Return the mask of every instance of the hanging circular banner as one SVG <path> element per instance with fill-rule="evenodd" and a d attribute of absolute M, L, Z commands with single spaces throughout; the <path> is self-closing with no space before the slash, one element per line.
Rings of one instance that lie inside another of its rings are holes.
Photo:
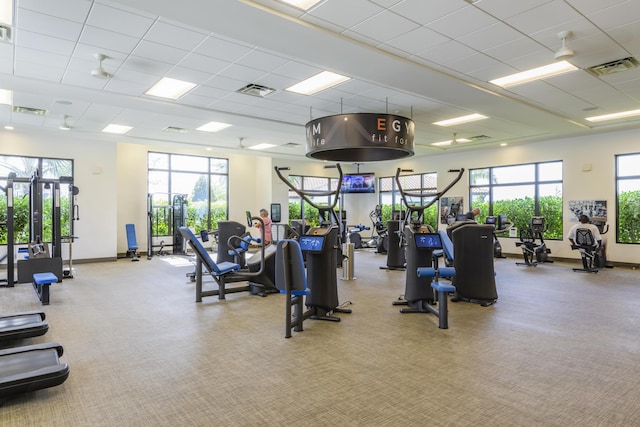
<path fill-rule="evenodd" d="M 312 158 L 331 161 L 350 161 L 357 162 L 393 160 L 414 156 L 414 123 L 410 118 L 389 114 L 355 113 L 329 116 L 312 120 L 306 124 L 307 150 L 306 156 Z"/>

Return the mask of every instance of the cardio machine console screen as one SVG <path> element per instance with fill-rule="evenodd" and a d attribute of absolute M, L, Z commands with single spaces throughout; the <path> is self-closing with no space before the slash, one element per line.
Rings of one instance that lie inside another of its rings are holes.
<path fill-rule="evenodd" d="M 306 251 L 312 253 L 318 253 L 322 252 L 324 244 L 325 236 L 302 235 L 299 239 L 299 244 L 302 251 Z"/>
<path fill-rule="evenodd" d="M 424 249 L 442 249 L 442 245 L 441 236 L 437 233 L 414 233 L 415 239 L 416 247 Z"/>

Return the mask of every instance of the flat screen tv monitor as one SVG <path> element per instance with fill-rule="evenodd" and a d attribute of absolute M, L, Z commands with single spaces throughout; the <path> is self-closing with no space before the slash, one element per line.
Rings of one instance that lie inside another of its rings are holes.
<path fill-rule="evenodd" d="M 341 189 L 342 193 L 346 194 L 351 193 L 375 193 L 376 190 L 375 185 L 375 173 L 359 173 L 357 174 L 344 174 L 342 178 Z"/>
<path fill-rule="evenodd" d="M 437 233 L 415 233 L 414 235 L 415 239 L 416 247 L 423 249 L 431 249 L 433 250 L 442 249 L 442 245 L 441 236 Z"/>

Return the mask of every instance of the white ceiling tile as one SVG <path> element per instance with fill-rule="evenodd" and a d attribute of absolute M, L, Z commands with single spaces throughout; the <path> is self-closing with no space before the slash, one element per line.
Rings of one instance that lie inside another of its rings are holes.
<path fill-rule="evenodd" d="M 149 41 L 142 40 L 135 48 L 132 53 L 137 56 L 167 63 L 179 63 L 188 53 L 188 51 L 183 50 Z"/>
<path fill-rule="evenodd" d="M 232 42 L 219 37 L 209 36 L 198 46 L 194 50 L 194 52 L 230 62 L 235 62 L 252 50 L 252 47 L 236 42 Z"/>
<path fill-rule="evenodd" d="M 107 6 L 99 3 L 95 3 L 92 8 L 86 23 L 88 25 L 110 31 L 114 31 L 123 34 L 138 38 L 142 37 L 154 23 L 153 19 L 133 13 L 127 12 L 121 9 Z"/>
<path fill-rule="evenodd" d="M 360 23 L 351 27 L 352 31 L 356 32 L 372 39 L 384 43 L 399 36 L 419 27 L 419 25 L 409 20 L 394 13 L 385 11 L 375 15 Z"/>
<path fill-rule="evenodd" d="M 496 19 L 478 9 L 471 6 L 467 6 L 428 24 L 429 28 L 453 39 L 456 39 L 470 33 L 474 32 L 483 28 L 494 24 L 498 22 Z"/>
<path fill-rule="evenodd" d="M 174 66 L 166 75 L 166 77 L 172 78 L 198 84 L 202 84 L 211 78 L 211 73 L 200 71 L 189 68 L 178 66 Z"/>
<path fill-rule="evenodd" d="M 128 53 L 132 51 L 140 41 L 137 38 L 91 26 L 86 26 L 83 31 L 79 39 L 81 43 L 102 49 L 106 49 L 124 53 Z"/>
<path fill-rule="evenodd" d="M 444 43 L 420 53 L 417 55 L 434 62 L 446 65 L 452 62 L 460 60 L 462 58 L 475 54 L 476 51 L 456 41 L 452 40 L 451 41 Z"/>
<path fill-rule="evenodd" d="M 330 22 L 344 28 L 350 28 L 371 17 L 383 11 L 384 9 L 366 0 L 351 0 L 347 2 L 343 1 L 327 1 L 314 8 L 307 14 Z"/>
<path fill-rule="evenodd" d="M 425 25 L 451 14 L 465 7 L 470 7 L 464 1 L 431 1 L 427 3 L 423 0 L 404 0 L 391 8 L 391 10 L 405 17 L 421 24 Z"/>
<path fill-rule="evenodd" d="M 270 72 L 275 70 L 289 62 L 291 58 L 286 58 L 280 55 L 276 55 L 259 50 L 254 49 L 241 58 L 236 63 L 239 65 L 243 65 L 252 68 Z"/>
<path fill-rule="evenodd" d="M 581 15 L 563 1 L 553 1 L 545 3 L 540 6 L 506 19 L 505 22 L 514 27 L 519 29 L 523 34 L 533 34 L 559 25 L 563 25 L 570 21 L 581 18 L 583 19 Z"/>
<path fill-rule="evenodd" d="M 180 61 L 179 66 L 209 73 L 211 75 L 216 74 L 221 71 L 228 66 L 227 62 L 220 60 L 207 56 L 194 53 L 189 53 Z"/>
<path fill-rule="evenodd" d="M 32 66 L 37 64 L 38 68 L 44 68 L 46 73 L 46 67 L 49 66 L 55 68 L 64 70 L 68 62 L 68 57 L 61 55 L 28 48 L 23 48 L 16 51 L 16 63 L 30 63 Z"/>
<path fill-rule="evenodd" d="M 122 65 L 123 70 L 134 70 L 143 73 L 151 74 L 157 76 L 165 75 L 173 66 L 172 64 L 166 62 L 162 62 L 142 57 L 130 55 Z M 104 65 L 105 69 L 109 63 L 105 63 Z"/>
<path fill-rule="evenodd" d="M 75 22 L 47 15 L 24 9 L 17 9 L 16 26 L 18 32 L 23 29 L 36 33 L 45 34 L 49 36 L 67 40 L 76 41 L 82 30 L 82 23 Z"/>
<path fill-rule="evenodd" d="M 519 37 L 521 38 L 516 38 L 499 45 L 483 50 L 484 53 L 494 58 L 507 63 L 513 59 L 539 52 L 544 49 L 540 44 L 527 37 Z"/>
<path fill-rule="evenodd" d="M 485 51 L 492 48 L 512 41 L 523 37 L 522 33 L 503 23 L 498 22 L 468 34 L 459 38 L 458 41 L 466 45 L 479 51 Z"/>
<path fill-rule="evenodd" d="M 629 1 L 627 0 L 566 0 L 566 2 L 576 9 L 580 11 L 581 14 L 586 15 L 590 14 L 594 12 L 614 6 Z"/>
<path fill-rule="evenodd" d="M 178 26 L 169 24 L 165 22 L 158 21 L 154 23 L 143 39 L 153 42 L 185 50 L 192 50 L 204 41 L 207 37 L 206 33 L 188 30 Z"/>
<path fill-rule="evenodd" d="M 76 43 L 73 41 L 52 37 L 46 35 L 35 33 L 25 30 L 21 30 L 16 38 L 15 42 L 18 46 L 38 50 L 44 50 L 49 53 L 61 55 L 72 56 Z"/>
<path fill-rule="evenodd" d="M 232 78 L 237 80 L 244 81 L 247 83 L 251 83 L 265 75 L 264 71 L 251 68 L 235 64 L 234 63 L 217 74 L 221 76 Z M 239 89 L 240 87 L 236 88 Z"/>
<path fill-rule="evenodd" d="M 386 42 L 389 45 L 393 47 L 412 54 L 419 53 L 450 40 L 450 39 L 423 26 L 414 29 L 408 32 Z"/>
<path fill-rule="evenodd" d="M 85 22 L 90 9 L 92 6 L 92 2 L 84 0 L 20 0 L 17 2 L 18 14 L 20 14 L 21 8 L 35 12 L 81 23 Z"/>
<path fill-rule="evenodd" d="M 512 16 L 519 14 L 553 0 L 520 0 L 516 1 L 510 0 L 493 0 L 489 1 L 480 1 L 473 5 L 494 16 L 499 19 L 503 20 Z"/>
<path fill-rule="evenodd" d="M 618 3 L 608 8 L 595 12 L 589 14 L 588 17 L 595 25 L 605 30 L 636 22 L 640 19 L 640 2 L 636 0 Z"/>

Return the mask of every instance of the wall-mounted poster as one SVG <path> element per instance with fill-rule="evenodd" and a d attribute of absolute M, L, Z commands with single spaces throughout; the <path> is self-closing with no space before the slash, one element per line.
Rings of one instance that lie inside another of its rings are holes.
<path fill-rule="evenodd" d="M 577 222 L 580 215 L 586 215 L 591 219 L 597 218 L 606 223 L 607 215 L 607 204 L 606 200 L 580 200 L 578 201 L 569 201 L 569 207 L 570 215 L 569 220 L 573 222 Z"/>
<path fill-rule="evenodd" d="M 440 200 L 440 224 L 449 224 L 455 221 L 457 215 L 464 213 L 463 206 L 463 197 L 442 197 Z"/>

